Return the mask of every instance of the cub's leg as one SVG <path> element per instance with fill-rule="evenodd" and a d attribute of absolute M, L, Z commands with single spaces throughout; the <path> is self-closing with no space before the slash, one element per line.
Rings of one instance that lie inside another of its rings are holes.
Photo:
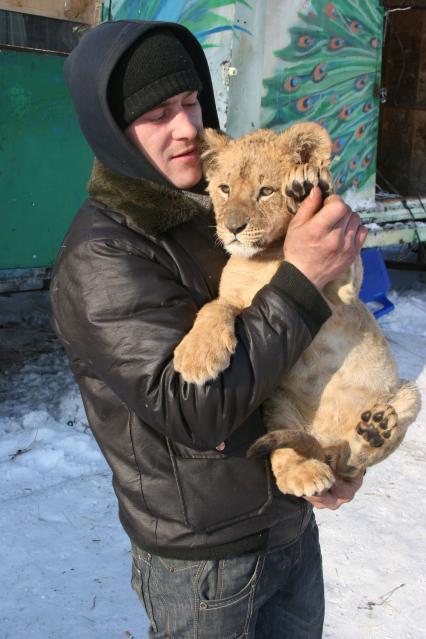
<path fill-rule="evenodd" d="M 302 455 L 291 449 L 278 449 L 273 452 L 271 456 L 271 465 L 273 473 L 276 479 L 277 485 L 281 492 L 297 496 L 312 496 L 328 490 L 335 483 L 335 477 L 330 467 L 324 462 L 314 458 L 308 459 Z"/>
<path fill-rule="evenodd" d="M 415 419 L 420 409 L 421 400 L 418 388 L 412 382 L 405 382 L 400 388 L 395 395 L 388 399 L 389 403 L 377 403 L 361 413 L 359 420 L 352 434 L 348 437 L 349 451 L 346 461 L 347 465 L 361 470 L 381 461 L 391 454 L 401 443 L 408 427 Z"/>
<path fill-rule="evenodd" d="M 324 198 L 328 196 L 332 191 L 332 178 L 330 173 L 327 168 L 317 166 L 309 164 L 294 165 L 292 170 L 288 173 L 282 187 L 285 195 L 287 208 L 290 213 L 296 213 L 300 204 L 307 196 L 314 186 L 320 186 Z"/>
<path fill-rule="evenodd" d="M 219 298 L 203 306 L 198 313 L 193 327 L 176 348 L 174 352 L 174 369 L 181 374 L 185 381 L 201 385 L 210 380 L 214 379 L 229 366 L 231 356 L 235 350 L 237 342 L 235 334 L 235 319 L 240 310 Z"/>

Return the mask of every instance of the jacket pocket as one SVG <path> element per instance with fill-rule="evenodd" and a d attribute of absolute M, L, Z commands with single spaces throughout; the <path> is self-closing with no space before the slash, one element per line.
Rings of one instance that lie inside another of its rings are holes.
<path fill-rule="evenodd" d="M 272 500 L 272 478 L 268 459 L 251 459 L 227 456 L 217 451 L 195 451 L 168 440 L 169 453 L 179 493 L 182 512 L 186 525 L 198 533 L 208 533 L 262 513 Z"/>

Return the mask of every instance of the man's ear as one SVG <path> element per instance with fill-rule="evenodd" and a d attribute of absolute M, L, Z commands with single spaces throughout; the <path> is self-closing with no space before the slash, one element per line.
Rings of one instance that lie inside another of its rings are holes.
<path fill-rule="evenodd" d="M 206 128 L 202 134 L 201 134 L 199 142 L 202 166 L 205 173 L 216 166 L 218 153 L 228 145 L 232 138 L 225 133 L 221 131 L 210 128 Z"/>
<path fill-rule="evenodd" d="M 294 164 L 314 164 L 317 166 L 327 166 L 330 164 L 331 146 L 331 140 L 329 135 L 325 128 L 318 124 L 313 122 L 301 122 L 291 126 L 280 134 L 279 139 L 279 146 L 283 145 L 284 152 L 290 156 L 291 160 Z"/>

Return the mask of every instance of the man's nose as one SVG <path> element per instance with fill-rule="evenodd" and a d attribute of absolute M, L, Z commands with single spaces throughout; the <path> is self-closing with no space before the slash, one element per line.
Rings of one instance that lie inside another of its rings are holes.
<path fill-rule="evenodd" d="M 173 137 L 176 139 L 195 139 L 198 133 L 198 130 L 190 116 L 185 109 L 180 109 L 173 119 Z"/>

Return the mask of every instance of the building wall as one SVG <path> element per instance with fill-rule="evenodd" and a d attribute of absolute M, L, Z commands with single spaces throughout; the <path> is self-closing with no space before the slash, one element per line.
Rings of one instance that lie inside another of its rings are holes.
<path fill-rule="evenodd" d="M 203 45 L 211 68 L 221 126 L 235 137 L 258 127 L 269 127 L 279 131 L 291 122 L 310 119 L 321 122 L 329 131 L 333 141 L 333 166 L 338 192 L 347 195 L 356 188 L 350 199 L 353 206 L 365 207 L 366 200 L 374 204 L 375 169 L 379 102 L 381 37 L 383 11 L 378 0 L 285 0 L 113 0 L 104 4 L 103 19 L 138 19 L 176 21 L 188 27 Z M 85 194 L 85 186 L 92 158 L 74 117 L 62 74 L 64 57 L 19 51 L 2 50 L 1 54 L 0 109 L 3 116 L 0 125 L 0 160 L 3 167 L 0 182 L 6 213 L 0 241 L 0 268 L 18 268 L 53 265 L 64 232 Z"/>
<path fill-rule="evenodd" d="M 329 131 L 333 144 L 333 171 L 337 192 L 343 194 L 356 189 L 355 201 L 370 199 L 374 204 L 376 152 L 379 112 L 379 99 L 383 12 L 379 0 L 338 0 L 334 2 L 297 0 L 283 3 L 278 0 L 268 0 L 265 40 L 268 44 L 265 51 L 261 108 L 262 126 L 280 130 L 286 123 L 298 120 L 313 120 L 319 122 Z"/>
<path fill-rule="evenodd" d="M 351 195 L 352 206 L 374 204 L 376 154 L 378 123 L 383 11 L 379 0 L 336 0 L 330 3 L 323 0 L 261 0 L 234 1 L 205 0 L 112 0 L 111 19 L 130 18 L 177 21 L 191 29 L 205 48 L 212 73 L 223 128 L 233 135 L 241 135 L 254 128 L 265 127 L 280 130 L 292 122 L 311 119 L 320 122 L 328 129 L 333 141 L 333 168 L 337 192 Z"/>

